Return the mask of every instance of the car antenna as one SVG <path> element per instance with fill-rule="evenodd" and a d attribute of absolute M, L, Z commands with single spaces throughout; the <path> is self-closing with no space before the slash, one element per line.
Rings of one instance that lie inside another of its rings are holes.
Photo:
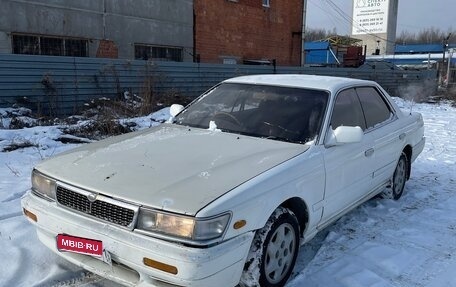
<path fill-rule="evenodd" d="M 415 94 L 415 89 L 411 90 L 410 91 L 411 87 L 408 87 L 406 90 L 404 96 L 403 94 L 403 99 L 410 104 L 410 109 L 409 114 L 411 115 L 413 111 L 414 104 L 416 103 L 415 98 L 416 92 Z"/>

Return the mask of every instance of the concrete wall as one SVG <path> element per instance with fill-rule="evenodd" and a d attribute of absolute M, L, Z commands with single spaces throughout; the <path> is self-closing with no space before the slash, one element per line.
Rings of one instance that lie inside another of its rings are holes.
<path fill-rule="evenodd" d="M 55 0 L 0 0 L 0 53 L 12 53 L 10 32 L 86 38 L 92 41 L 89 46 L 89 56 L 96 56 L 99 40 L 112 40 L 118 48 L 118 57 L 130 59 L 134 58 L 134 43 L 184 47 L 184 60 L 192 60 L 191 52 L 193 51 L 193 0 L 79 0 L 75 1 Z"/>
<path fill-rule="evenodd" d="M 11 43 L 10 38 L 6 32 L 0 31 L 0 53 L 11 53 Z"/>

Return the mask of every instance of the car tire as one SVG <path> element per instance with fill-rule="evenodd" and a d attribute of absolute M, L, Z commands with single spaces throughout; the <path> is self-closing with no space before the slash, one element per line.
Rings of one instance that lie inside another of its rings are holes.
<path fill-rule="evenodd" d="M 405 187 L 405 183 L 407 180 L 408 168 L 409 168 L 407 156 L 403 152 L 399 159 L 391 181 L 391 185 L 389 189 L 382 194 L 384 198 L 398 200 L 402 195 Z"/>
<path fill-rule="evenodd" d="M 299 250 L 299 224 L 297 219 L 293 212 L 287 208 L 279 207 L 273 213 L 263 228 L 257 231 L 253 240 L 241 280 L 240 286 L 245 287 L 261 286 L 264 287 L 281 287 L 285 285 L 293 270 Z"/>

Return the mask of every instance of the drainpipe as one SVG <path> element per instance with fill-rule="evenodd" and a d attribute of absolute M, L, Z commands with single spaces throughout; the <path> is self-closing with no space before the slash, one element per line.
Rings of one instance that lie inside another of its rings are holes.
<path fill-rule="evenodd" d="M 301 35 L 302 39 L 301 56 L 301 66 L 304 66 L 305 62 L 305 44 L 306 18 L 306 12 L 307 0 L 303 0 L 302 20 L 302 24 Z"/>
<path fill-rule="evenodd" d="M 196 42 L 196 15 L 195 8 L 193 5 L 193 62 L 195 62 L 199 63 L 200 61 L 198 55 L 197 57 Z M 195 3 L 192 4 L 195 5 Z"/>
<path fill-rule="evenodd" d="M 106 7 L 106 0 L 103 0 L 103 19 L 102 17 L 103 23 L 103 39 L 106 39 L 106 16 L 107 12 Z"/>

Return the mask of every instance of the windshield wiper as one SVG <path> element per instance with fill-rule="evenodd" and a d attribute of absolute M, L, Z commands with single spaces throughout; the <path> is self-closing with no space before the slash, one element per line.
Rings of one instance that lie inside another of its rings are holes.
<path fill-rule="evenodd" d="M 287 138 L 281 137 L 270 135 L 271 136 L 266 136 L 261 138 L 268 139 L 281 141 L 295 143 L 298 141 L 291 140 Z"/>

